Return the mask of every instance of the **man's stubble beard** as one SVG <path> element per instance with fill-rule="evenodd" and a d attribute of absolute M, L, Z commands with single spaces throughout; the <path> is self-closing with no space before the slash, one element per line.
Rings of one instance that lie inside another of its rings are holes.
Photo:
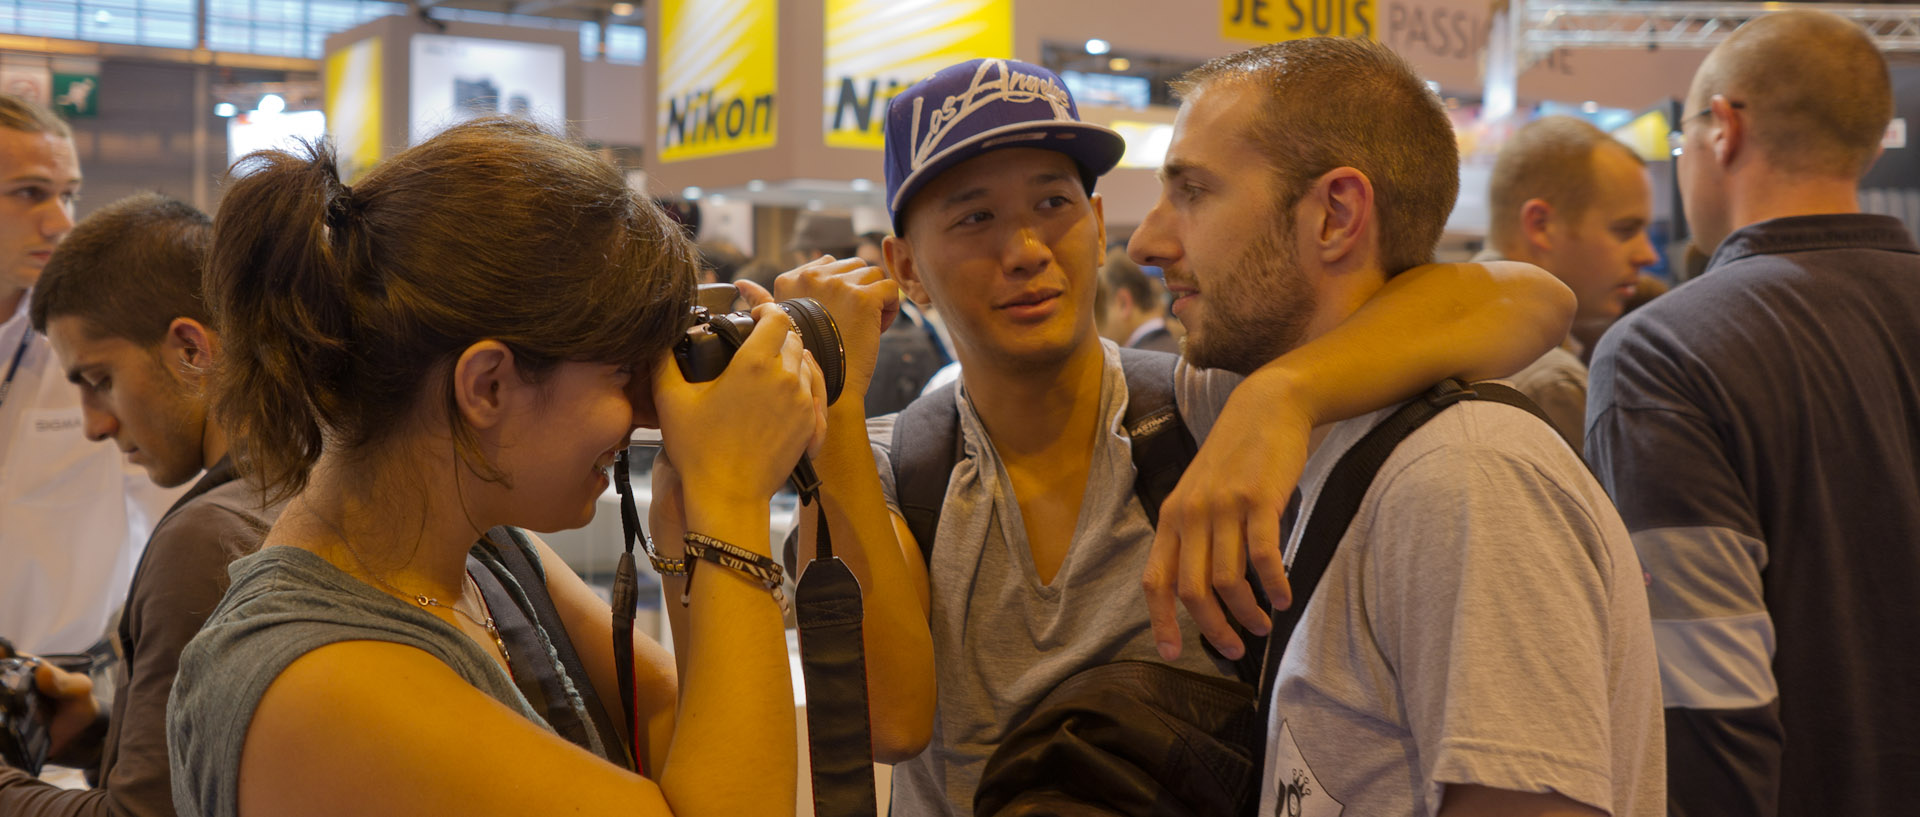
<path fill-rule="evenodd" d="M 1298 253 L 1292 242 L 1293 220 L 1290 214 L 1280 217 L 1272 230 L 1253 240 L 1220 281 L 1209 288 L 1207 308 L 1202 325 L 1189 330 L 1182 352 L 1195 367 L 1224 369 L 1247 376 L 1270 361 L 1300 345 L 1317 306 L 1317 298 L 1298 263 Z"/>

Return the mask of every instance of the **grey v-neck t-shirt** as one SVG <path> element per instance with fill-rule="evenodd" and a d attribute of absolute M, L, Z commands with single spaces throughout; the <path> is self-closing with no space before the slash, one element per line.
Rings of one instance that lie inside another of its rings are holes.
<path fill-rule="evenodd" d="M 964 455 L 952 473 L 929 568 L 931 597 L 930 620 L 939 693 L 932 739 L 924 753 L 893 768 L 894 815 L 972 815 L 975 790 L 985 763 L 1008 730 L 1028 717 L 1034 705 L 1065 678 L 1086 669 L 1120 660 L 1159 661 L 1140 584 L 1154 533 L 1134 492 L 1130 443 L 1122 428 L 1128 394 L 1116 347 L 1103 340 L 1106 357 L 1101 393 L 1102 432 L 1093 456 L 1081 510 L 1067 554 L 1050 584 L 1040 583 L 1009 477 L 962 385 L 956 390 Z M 1175 369 L 1177 407 L 1197 439 L 1202 441 L 1240 377 L 1231 373 L 1191 368 L 1183 360 Z M 1232 665 L 1209 658 L 1185 610 L 1179 614 L 1184 645 L 1176 667 L 1233 678 Z M 898 510 L 890 457 L 894 414 L 869 420 L 869 431 L 889 505 Z"/>

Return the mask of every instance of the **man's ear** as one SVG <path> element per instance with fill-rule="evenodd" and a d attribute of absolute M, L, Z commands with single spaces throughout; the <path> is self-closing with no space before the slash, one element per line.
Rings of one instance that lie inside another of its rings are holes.
<path fill-rule="evenodd" d="M 908 298 L 922 307 L 932 305 L 932 299 L 921 279 L 921 273 L 913 256 L 912 247 L 903 237 L 889 236 L 882 241 L 882 250 L 888 271 L 896 280 Z"/>
<path fill-rule="evenodd" d="M 496 426 L 508 412 L 516 392 L 528 385 L 517 370 L 517 362 L 511 350 L 497 340 L 486 339 L 469 346 L 455 362 L 452 374 L 454 406 L 468 426 L 477 429 L 487 429 Z"/>
<path fill-rule="evenodd" d="M 1104 267 L 1108 250 L 1107 231 L 1104 216 L 1104 201 L 1101 195 L 1097 193 L 1093 193 L 1088 196 L 1098 232 L 1099 254 L 1095 266 L 1096 270 Z"/>
<path fill-rule="evenodd" d="M 1733 104 L 1722 95 L 1717 94 L 1709 99 L 1709 109 L 1712 113 L 1708 123 L 1709 129 L 1705 136 L 1717 162 L 1723 167 L 1728 167 L 1739 158 L 1743 150 L 1746 135 L 1744 121 Z"/>
<path fill-rule="evenodd" d="M 1321 264 L 1335 266 L 1358 257 L 1371 249 L 1374 220 L 1373 216 L 1374 194 L 1370 180 L 1360 170 L 1350 167 L 1340 167 L 1323 174 L 1309 191 L 1308 198 L 1315 206 L 1318 228 L 1314 239 Z"/>
<path fill-rule="evenodd" d="M 1555 244 L 1550 229 L 1554 214 L 1552 206 L 1541 198 L 1528 199 L 1523 205 L 1519 214 L 1521 234 L 1526 243 L 1539 252 L 1550 252 Z"/>
<path fill-rule="evenodd" d="M 217 351 L 215 334 L 197 320 L 185 317 L 177 317 L 170 323 L 161 341 L 161 356 L 169 371 L 182 380 L 197 380 L 206 376 L 212 369 Z"/>

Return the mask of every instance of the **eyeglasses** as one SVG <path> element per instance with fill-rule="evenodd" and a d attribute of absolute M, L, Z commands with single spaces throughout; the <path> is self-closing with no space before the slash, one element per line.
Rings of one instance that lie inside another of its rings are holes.
<path fill-rule="evenodd" d="M 1680 145 L 1683 138 L 1685 125 L 1691 121 L 1711 114 L 1713 109 L 1709 106 L 1687 116 L 1683 116 L 1669 133 L 1669 144 L 1672 156 L 1678 156 L 1682 153 Z M 1747 107 L 1743 101 L 1728 100 L 1728 106 L 1733 110 L 1743 110 Z"/>

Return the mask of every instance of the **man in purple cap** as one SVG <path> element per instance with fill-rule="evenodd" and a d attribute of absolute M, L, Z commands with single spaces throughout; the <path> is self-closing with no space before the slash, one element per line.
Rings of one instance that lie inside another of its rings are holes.
<path fill-rule="evenodd" d="M 1190 621 L 1184 645 L 1156 644 L 1139 584 L 1155 534 L 1134 488 L 1135 468 L 1124 422 L 1130 392 L 1119 349 L 1096 334 L 1092 310 L 1107 237 L 1095 181 L 1117 163 L 1125 145 L 1114 131 L 1083 121 L 1059 77 L 1037 66 L 990 58 L 949 67 L 894 98 L 888 113 L 886 176 L 894 231 L 884 246 L 888 267 L 915 303 L 936 305 L 946 318 L 963 372 L 957 388 L 932 392 L 906 411 L 862 425 L 857 401 L 842 400 L 830 411 L 828 440 L 817 460 L 835 550 L 859 576 L 866 599 L 869 684 L 876 755 L 894 763 L 895 815 L 971 814 L 983 764 L 1010 728 L 1063 678 L 1117 660 L 1168 660 L 1185 669 L 1231 678 L 1233 668 L 1203 651 Z M 1313 423 L 1389 405 L 1448 375 L 1515 371 L 1562 338 L 1572 302 L 1564 287 L 1530 266 L 1461 266 L 1412 270 L 1344 326 L 1251 376 L 1196 369 L 1161 356 L 1177 412 L 1197 440 L 1226 437 L 1203 448 L 1187 473 L 1214 469 L 1224 447 L 1264 454 L 1272 469 L 1234 475 L 1216 535 L 1264 541 L 1269 592 L 1285 597 L 1277 547 L 1279 523 Z M 893 453 L 916 441 L 956 451 L 929 542 L 918 542 L 903 514 Z M 1240 562 L 1217 566 L 1227 604 L 1258 609 Z M 1234 636 L 1217 607 L 1200 627 L 1223 643 Z M 849 357 L 856 362 L 869 355 L 865 329 L 850 332 Z M 928 422 L 925 405 L 954 418 L 946 438 Z M 783 279 L 783 298 L 811 283 L 802 275 Z M 843 327 L 877 323 L 871 316 L 842 313 Z M 871 289 L 863 306 L 878 311 L 885 294 Z M 1436 300 L 1460 307 L 1435 311 Z"/>

